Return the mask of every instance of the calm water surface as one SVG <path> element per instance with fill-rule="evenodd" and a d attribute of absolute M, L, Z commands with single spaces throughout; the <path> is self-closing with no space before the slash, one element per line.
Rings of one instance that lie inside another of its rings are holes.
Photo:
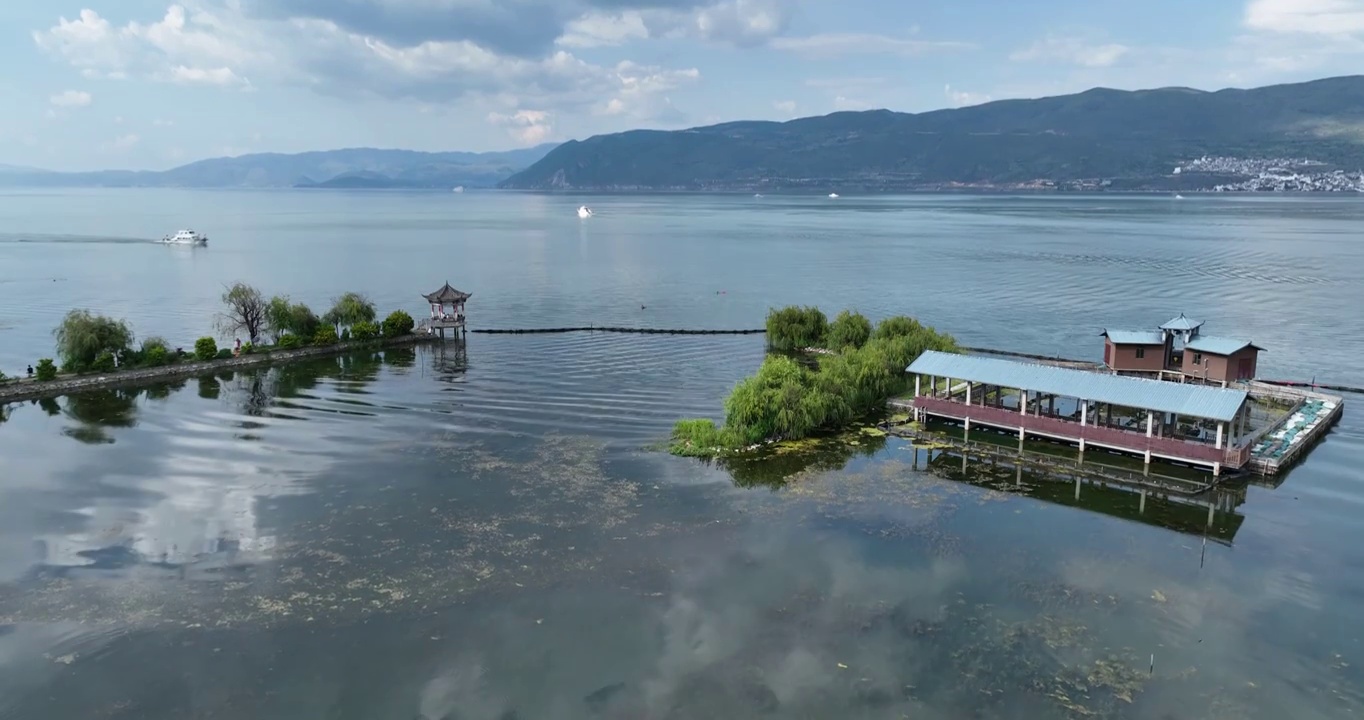
<path fill-rule="evenodd" d="M 1205 513 L 1111 490 L 1073 487 L 919 451 L 878 437 L 764 464 L 719 468 L 650 451 L 679 416 L 717 416 L 727 388 L 762 361 L 760 337 L 473 336 L 466 347 L 373 353 L 138 390 L 93 393 L 5 407 L 0 431 L 0 718 L 841 718 L 1341 718 L 1364 714 L 1364 485 L 1364 427 L 1352 408 L 1326 442 L 1281 482 L 1238 488 L 1204 540 Z M 759 327 L 767 306 L 796 303 L 915 315 L 971 344 L 1095 358 L 1100 329 L 1150 327 L 1181 311 L 1208 320 L 1207 332 L 1248 337 L 1264 347 L 1262 375 L 1364 385 L 1363 202 L 1347 199 L 915 196 L 911 198 L 557 197 L 480 194 L 144 191 L 19 192 L 0 196 L 0 370 L 13 374 L 51 350 L 51 329 L 69 307 L 91 307 L 187 347 L 210 328 L 223 284 L 239 279 L 319 306 L 344 290 L 366 291 L 385 309 L 422 310 L 420 295 L 447 281 L 475 295 L 468 308 L 475 327 L 603 324 L 712 328 Z M 212 236 L 209 249 L 162 247 L 146 242 L 188 224 Z M 598 214 L 582 223 L 572 211 L 586 201 Z"/>

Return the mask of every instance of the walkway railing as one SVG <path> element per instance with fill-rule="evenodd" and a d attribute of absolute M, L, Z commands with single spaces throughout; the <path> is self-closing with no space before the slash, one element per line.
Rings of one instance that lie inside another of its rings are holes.
<path fill-rule="evenodd" d="M 1014 410 L 965 404 L 944 399 L 921 397 L 915 399 L 915 405 L 933 415 L 976 422 L 997 427 L 1013 429 L 1021 427 L 1027 432 L 1075 441 L 1084 440 L 1089 443 L 1136 453 L 1150 452 L 1159 456 L 1205 463 L 1221 463 L 1231 468 L 1240 468 L 1249 458 L 1249 448 L 1217 448 L 1212 445 L 1164 437 L 1147 437 L 1143 434 L 1112 428 L 1080 424 L 1056 418 L 1024 414 Z"/>

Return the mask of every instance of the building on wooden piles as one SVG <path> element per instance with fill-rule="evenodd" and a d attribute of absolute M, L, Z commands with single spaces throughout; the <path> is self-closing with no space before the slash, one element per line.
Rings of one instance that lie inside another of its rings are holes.
<path fill-rule="evenodd" d="M 460 337 L 466 328 L 465 303 L 472 295 L 453 288 L 447 281 L 442 288 L 423 296 L 430 308 L 430 317 L 421 321 L 418 329 L 430 333 L 438 333 L 444 338 L 446 328 L 452 330 L 455 337 Z"/>
<path fill-rule="evenodd" d="M 1104 364 L 1117 374 L 1196 380 L 1220 385 L 1253 379 L 1257 373 L 1258 354 L 1262 349 L 1246 340 L 1208 336 L 1201 333 L 1203 322 L 1190 319 L 1182 314 L 1161 325 L 1157 331 L 1104 330 Z"/>
<path fill-rule="evenodd" d="M 1018 432 L 1020 440 L 1028 435 L 1077 443 L 1082 453 L 1088 445 L 1141 456 L 1148 465 L 1155 458 L 1206 467 L 1218 476 L 1224 469 L 1240 469 L 1250 460 L 1250 416 L 1247 391 L 1096 372 L 996 358 L 929 351 L 922 354 L 906 370 L 914 375 L 916 419 L 939 418 L 962 422 L 968 433 L 974 424 Z"/>

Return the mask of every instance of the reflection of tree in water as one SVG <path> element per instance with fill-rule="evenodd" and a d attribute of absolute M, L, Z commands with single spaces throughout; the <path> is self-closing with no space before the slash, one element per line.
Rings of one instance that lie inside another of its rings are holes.
<path fill-rule="evenodd" d="M 217 377 L 210 375 L 198 377 L 198 397 L 205 399 L 214 400 L 219 399 L 221 392 L 221 384 Z"/>
<path fill-rule="evenodd" d="M 61 406 L 55 398 L 42 398 L 36 401 L 38 406 L 49 416 L 58 416 L 61 412 Z"/>
<path fill-rule="evenodd" d="M 275 414 L 275 408 L 291 406 L 288 400 L 308 396 L 323 380 L 332 379 L 337 392 L 351 394 L 365 392 L 364 387 L 377 379 L 384 365 L 381 354 L 373 352 L 362 352 L 347 355 L 240 372 L 232 381 L 222 385 L 230 402 L 241 414 L 253 417 L 267 417 Z M 260 428 L 261 424 L 245 420 L 240 426 L 247 429 Z M 360 403 L 355 400 L 341 400 L 348 403 Z"/>
<path fill-rule="evenodd" d="M 775 445 L 770 449 L 741 457 L 720 459 L 715 463 L 731 475 L 735 484 L 741 487 L 766 486 L 776 488 L 783 486 L 792 477 L 805 472 L 837 471 L 842 469 L 854 458 L 872 456 L 887 444 L 884 434 L 876 435 L 853 432 L 848 434 Z"/>
<path fill-rule="evenodd" d="M 164 400 L 169 398 L 172 394 L 181 390 L 185 387 L 186 383 L 185 379 L 179 379 L 149 386 L 145 389 L 144 393 L 147 398 L 151 400 Z"/>
<path fill-rule="evenodd" d="M 98 444 L 115 442 L 107 432 L 108 428 L 130 428 L 136 426 L 136 415 L 137 399 L 142 390 L 131 388 L 123 389 L 95 390 L 67 396 L 62 409 L 68 417 L 79 422 L 79 426 L 69 426 L 63 430 L 65 434 L 83 443 Z"/>
<path fill-rule="evenodd" d="M 392 366 L 398 368 L 410 368 L 415 365 L 417 353 L 416 349 L 408 347 L 409 348 L 391 348 L 387 349 L 382 352 L 382 361 L 384 365 Z"/>

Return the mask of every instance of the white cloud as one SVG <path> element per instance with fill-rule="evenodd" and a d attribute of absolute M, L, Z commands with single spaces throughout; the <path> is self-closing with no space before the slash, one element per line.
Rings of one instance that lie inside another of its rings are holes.
<path fill-rule="evenodd" d="M 169 83 L 246 87 L 257 81 L 302 85 L 332 96 L 369 94 L 442 106 L 471 99 L 510 117 L 527 106 L 551 112 L 588 110 L 637 119 L 677 119 L 681 115 L 666 96 L 666 91 L 700 77 L 696 69 L 670 69 L 627 62 L 610 65 L 587 63 L 562 48 L 540 58 L 501 54 L 469 40 L 424 40 L 405 43 L 350 31 L 333 21 L 308 17 L 260 17 L 244 13 L 238 0 L 212 8 L 172 5 L 157 23 L 116 26 L 92 10 L 83 10 L 75 21 L 63 18 L 50 29 L 32 34 L 37 45 L 93 78 L 133 77 Z M 717 24 L 708 25 L 712 35 L 759 33 L 775 27 L 759 0 L 737 0 L 683 11 L 650 10 L 657 17 L 695 29 L 706 11 L 743 21 L 744 30 L 724 30 Z M 590 46 L 641 36 L 642 16 L 627 14 L 630 19 L 614 24 L 591 14 L 575 25 L 565 45 Z"/>
<path fill-rule="evenodd" d="M 961 107 L 981 104 L 992 100 L 992 96 L 985 94 L 959 90 L 954 88 L 950 84 L 944 85 L 944 93 L 952 107 Z"/>
<path fill-rule="evenodd" d="M 61 17 L 57 24 L 47 30 L 31 33 L 35 42 L 41 49 L 65 60 L 89 79 L 122 79 L 136 75 L 172 82 L 223 84 L 225 79 L 232 79 L 232 84 L 244 84 L 244 80 L 235 76 L 235 68 L 268 63 L 270 58 L 259 48 L 257 36 L 245 28 L 205 10 L 188 11 L 181 5 L 171 5 L 160 21 L 146 24 L 134 21 L 117 28 L 92 9 L 83 9 L 74 21 Z"/>
<path fill-rule="evenodd" d="M 1364 34 L 1364 0 L 1252 0 L 1245 10 L 1245 25 L 1254 30 L 1282 33 L 1298 33 L 1334 36 Z"/>
<path fill-rule="evenodd" d="M 141 139 L 137 134 L 129 133 L 115 137 L 107 146 L 107 150 L 118 151 L 123 151 L 128 150 L 138 145 Z"/>
<path fill-rule="evenodd" d="M 786 116 L 791 117 L 795 116 L 797 108 L 796 102 L 791 100 L 773 102 L 774 109 Z"/>
<path fill-rule="evenodd" d="M 833 105 L 836 110 L 841 111 L 859 111 L 872 109 L 872 104 L 862 100 L 847 97 L 842 95 L 839 95 L 834 98 Z"/>
<path fill-rule="evenodd" d="M 71 90 L 67 90 L 60 93 L 52 95 L 49 99 L 50 104 L 54 107 L 59 108 L 79 108 L 89 106 L 92 102 L 92 97 L 90 93 L 82 91 Z"/>
<path fill-rule="evenodd" d="M 858 54 L 918 55 L 927 53 L 966 50 L 975 47 L 969 43 L 950 41 L 934 41 L 909 38 L 900 38 L 876 34 L 848 33 L 827 33 L 801 37 L 782 37 L 771 40 L 771 46 L 775 48 L 815 56 L 834 56 Z"/>
<path fill-rule="evenodd" d="M 553 125 L 549 113 L 537 110 L 520 110 L 511 115 L 491 113 L 487 117 L 490 123 L 504 129 L 522 145 L 529 146 L 542 143 L 549 139 L 553 130 Z"/>
<path fill-rule="evenodd" d="M 558 46 L 570 48 L 589 48 L 620 45 L 630 41 L 646 39 L 651 35 L 640 13 L 631 11 L 615 15 L 592 13 L 571 22 L 562 36 L 555 41 Z"/>
<path fill-rule="evenodd" d="M 1092 68 L 1109 67 L 1128 54 L 1130 48 L 1124 45 L 1113 43 L 1091 42 L 1079 37 L 1066 37 L 1049 34 L 1045 39 L 1037 42 L 1025 49 L 1013 53 L 1009 59 L 1016 61 L 1046 61 L 1059 62 Z"/>

